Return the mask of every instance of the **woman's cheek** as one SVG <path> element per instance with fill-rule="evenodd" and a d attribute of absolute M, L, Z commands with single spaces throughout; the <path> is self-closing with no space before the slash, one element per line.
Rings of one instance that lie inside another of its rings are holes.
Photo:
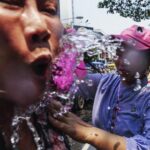
<path fill-rule="evenodd" d="M 60 51 L 59 46 L 60 39 L 61 39 L 63 35 L 64 29 L 61 23 L 59 22 L 57 22 L 53 24 L 53 29 L 51 31 L 51 37 L 49 41 L 50 43 L 51 50 L 53 54 L 52 53 L 53 57 L 54 57 L 58 55 Z"/>

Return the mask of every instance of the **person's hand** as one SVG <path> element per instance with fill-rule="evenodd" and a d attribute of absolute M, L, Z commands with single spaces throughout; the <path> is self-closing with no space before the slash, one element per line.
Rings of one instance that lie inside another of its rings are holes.
<path fill-rule="evenodd" d="M 60 111 L 60 110 L 63 106 L 60 102 L 56 101 L 52 101 L 49 107 L 49 120 L 52 125 L 56 128 L 68 135 L 72 138 L 78 141 L 83 142 L 87 142 L 90 135 L 89 134 L 90 128 L 92 128 L 92 126 L 88 124 L 83 121 L 78 117 L 72 113 L 70 112 L 68 112 L 62 115 L 63 116 L 58 115 L 57 118 L 54 114 Z"/>
<path fill-rule="evenodd" d="M 63 107 L 60 102 L 56 101 L 54 101 L 50 104 L 49 109 L 49 120 L 52 125 L 56 128 L 57 128 L 66 134 L 67 134 L 72 138 L 75 140 L 80 141 L 78 142 L 88 143 L 92 145 L 99 150 L 103 149 L 108 150 L 113 150 L 117 148 L 119 150 L 124 150 L 126 149 L 126 145 L 125 138 L 108 132 L 98 128 L 92 126 L 88 124 L 83 121 L 78 117 L 72 113 L 71 112 L 65 113 L 62 115 L 57 115 L 55 116 L 54 114 L 59 112 L 62 107 Z"/>

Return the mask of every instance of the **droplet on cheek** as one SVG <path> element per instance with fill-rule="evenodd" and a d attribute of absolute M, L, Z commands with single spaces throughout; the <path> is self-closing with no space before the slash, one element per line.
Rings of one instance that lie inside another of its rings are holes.
<path fill-rule="evenodd" d="M 124 59 L 124 64 L 126 65 L 130 65 L 131 64 L 128 59 Z"/>

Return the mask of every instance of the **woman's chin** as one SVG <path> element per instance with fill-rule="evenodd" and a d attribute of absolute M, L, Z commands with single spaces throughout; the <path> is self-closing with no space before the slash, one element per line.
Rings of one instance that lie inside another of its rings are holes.
<path fill-rule="evenodd" d="M 46 78 L 39 78 L 36 77 L 28 79 L 26 78 L 21 78 L 20 80 L 18 79 L 17 81 L 13 80 L 10 80 L 5 83 L 6 94 L 5 94 L 9 100 L 13 101 L 15 104 L 23 106 L 27 106 L 36 103 L 41 100 L 43 93 L 45 89 L 46 82 Z"/>
<path fill-rule="evenodd" d="M 19 105 L 30 105 L 39 101 L 41 98 L 45 89 L 46 82 L 47 78 L 47 74 L 45 69 L 44 72 L 45 73 L 38 74 L 32 70 L 32 69 L 27 66 L 21 65 L 20 66 L 15 64 L 12 66 L 7 67 L 5 71 L 3 71 L 2 79 L 3 83 L 4 90 L 6 91 L 7 98 Z"/>

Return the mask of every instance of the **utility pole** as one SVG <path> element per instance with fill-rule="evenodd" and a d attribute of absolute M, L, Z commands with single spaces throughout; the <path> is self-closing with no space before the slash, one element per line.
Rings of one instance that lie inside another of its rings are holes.
<path fill-rule="evenodd" d="M 72 27 L 74 27 L 74 22 L 75 24 L 74 20 L 75 18 L 74 9 L 74 0 L 72 0 Z"/>
<path fill-rule="evenodd" d="M 60 0 L 58 0 L 58 15 L 60 18 Z"/>

